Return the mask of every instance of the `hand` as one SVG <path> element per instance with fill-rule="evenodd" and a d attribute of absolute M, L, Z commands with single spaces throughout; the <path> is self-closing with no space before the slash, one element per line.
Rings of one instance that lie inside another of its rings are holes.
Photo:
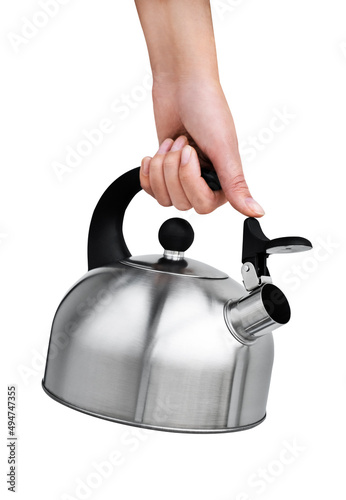
<path fill-rule="evenodd" d="M 173 205 L 182 211 L 193 207 L 199 213 L 209 213 L 228 200 L 236 210 L 248 216 L 261 217 L 265 212 L 251 196 L 244 178 L 233 119 L 219 81 L 214 35 L 209 0 L 135 0 L 138 12 L 148 48 L 150 61 L 153 73 L 153 101 L 156 125 L 160 148 L 153 158 L 143 158 L 140 175 L 141 184 L 144 190 L 156 198 L 160 204 L 166 206 Z M 216 192 L 211 191 L 200 175 L 200 166 L 215 168 L 223 190 Z"/>
<path fill-rule="evenodd" d="M 244 178 L 233 119 L 220 85 L 217 80 L 208 79 L 198 82 L 185 79 L 178 82 L 165 82 L 161 80 L 154 82 L 153 99 L 155 118 L 160 147 L 154 157 L 145 157 L 142 161 L 140 176 L 142 188 L 149 194 L 155 197 L 162 206 L 174 206 L 181 211 L 193 208 L 200 214 L 210 213 L 228 200 L 235 209 L 247 216 L 260 217 L 265 213 L 260 205 L 252 198 Z M 214 168 L 218 175 L 223 191 L 212 192 L 201 176 L 201 167 Z"/>

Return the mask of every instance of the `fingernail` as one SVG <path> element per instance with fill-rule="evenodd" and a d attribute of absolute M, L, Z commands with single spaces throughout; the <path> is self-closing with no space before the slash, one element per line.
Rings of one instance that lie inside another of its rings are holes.
<path fill-rule="evenodd" d="M 191 150 L 192 150 L 191 146 L 187 145 L 182 149 L 181 161 L 181 165 L 183 166 L 187 164 L 189 162 L 191 154 Z"/>
<path fill-rule="evenodd" d="M 252 198 L 250 197 L 248 198 L 246 198 L 245 201 L 250 210 L 258 215 L 259 215 L 263 216 L 265 213 L 264 209 Z"/>
<path fill-rule="evenodd" d="M 173 142 L 173 140 L 169 138 L 167 139 L 165 139 L 161 144 L 158 150 L 158 153 L 162 153 L 160 154 L 167 153 L 171 149 Z"/>
<path fill-rule="evenodd" d="M 149 172 L 149 168 L 151 157 L 145 157 L 142 162 L 142 173 L 144 176 L 148 176 Z"/>
<path fill-rule="evenodd" d="M 177 138 L 173 144 L 173 145 L 170 151 L 176 151 L 181 150 L 184 146 L 186 142 L 186 140 L 185 136 L 181 136 Z"/>

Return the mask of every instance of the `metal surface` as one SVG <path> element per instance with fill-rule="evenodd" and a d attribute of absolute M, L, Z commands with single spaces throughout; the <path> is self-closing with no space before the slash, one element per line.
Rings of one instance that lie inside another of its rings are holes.
<path fill-rule="evenodd" d="M 237 301 L 229 301 L 225 308 L 225 313 L 226 321 L 233 334 L 242 342 L 247 341 L 253 341 L 273 331 L 289 321 L 290 317 L 290 309 L 286 298 L 282 292 L 275 286 L 271 284 L 265 284 L 261 287 L 256 289 L 250 294 L 243 297 Z"/>
<path fill-rule="evenodd" d="M 167 432 L 171 432 L 193 434 L 202 434 L 221 433 L 236 432 L 253 428 L 262 423 L 265 419 L 266 415 L 259 421 L 246 426 L 229 428 L 212 429 L 212 430 L 185 428 L 173 428 L 165 426 L 153 425 L 135 422 L 126 421 L 89 411 L 68 403 L 57 397 L 48 391 L 42 383 L 43 389 L 48 396 L 67 407 L 88 415 L 96 417 L 101 419 L 110 421 L 122 424 L 146 429 L 163 431 Z"/>
<path fill-rule="evenodd" d="M 125 265 L 141 269 L 149 270 L 179 275 L 183 275 L 191 277 L 214 279 L 224 279 L 229 278 L 227 274 L 211 266 L 189 258 L 169 262 L 169 259 L 164 258 L 162 255 L 144 255 L 142 256 L 130 257 L 119 262 Z"/>
<path fill-rule="evenodd" d="M 254 266 L 251 262 L 247 262 L 242 265 L 241 271 L 243 279 L 243 283 L 247 291 L 251 291 L 257 288 L 265 283 L 272 283 L 272 280 L 270 276 L 258 276 Z"/>
<path fill-rule="evenodd" d="M 168 260 L 179 261 L 184 259 L 184 252 L 181 251 L 165 250 L 163 256 Z"/>
<path fill-rule="evenodd" d="M 168 262 L 165 268 L 157 255 L 144 258 L 131 258 L 108 267 L 99 268 L 89 272 L 68 292 L 59 307 L 53 322 L 43 386 L 49 395 L 66 405 L 87 413 L 111 420 L 141 427 L 184 432 L 219 432 L 245 429 L 261 423 L 265 415 L 273 358 L 273 341 L 270 333 L 247 345 L 241 342 L 232 334 L 225 321 L 224 314 L 225 305 L 231 300 L 236 303 L 246 293 L 243 287 L 221 272 L 192 260 Z M 178 265 L 182 263 L 187 263 L 183 269 Z"/>
<path fill-rule="evenodd" d="M 291 245 L 277 246 L 269 248 L 266 251 L 267 254 L 294 253 L 311 250 L 311 246 L 294 244 L 296 245 Z"/>

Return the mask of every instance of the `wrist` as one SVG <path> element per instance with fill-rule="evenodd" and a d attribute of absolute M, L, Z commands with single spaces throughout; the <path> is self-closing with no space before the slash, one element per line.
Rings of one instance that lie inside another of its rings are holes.
<path fill-rule="evenodd" d="M 175 85 L 183 81 L 201 79 L 219 81 L 218 68 L 210 5 L 209 0 L 136 0 L 136 4 L 148 48 L 154 83 L 167 85 L 171 82 Z"/>
<path fill-rule="evenodd" d="M 162 71 L 152 71 L 153 77 L 153 93 L 163 91 L 179 93 L 181 91 L 187 88 L 195 88 L 196 86 L 221 88 L 221 85 L 218 74 L 212 71 L 208 71 L 204 68 L 196 68 L 190 71 L 186 71 L 182 72 L 175 69 L 171 70 L 169 69 Z"/>

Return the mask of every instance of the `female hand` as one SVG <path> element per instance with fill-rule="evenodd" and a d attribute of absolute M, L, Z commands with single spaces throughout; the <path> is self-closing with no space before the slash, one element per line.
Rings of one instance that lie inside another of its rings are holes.
<path fill-rule="evenodd" d="M 218 69 L 209 0 L 136 0 L 136 4 L 148 48 L 153 75 L 153 100 L 155 119 L 160 148 L 153 158 L 145 157 L 142 162 L 140 177 L 141 185 L 145 191 L 155 197 L 160 204 L 166 206 L 174 205 L 182 211 L 193 207 L 199 213 L 209 213 L 228 200 L 236 210 L 248 216 L 260 217 L 265 214 L 260 205 L 252 198 L 244 178 L 233 119 L 219 81 Z M 216 169 L 223 191 L 212 192 L 201 177 L 200 166 Z"/>
<path fill-rule="evenodd" d="M 164 206 L 174 205 L 179 210 L 195 209 L 197 213 L 204 214 L 211 212 L 228 200 L 236 210 L 248 216 L 260 217 L 265 213 L 258 203 L 252 198 L 245 180 L 238 148 L 237 138 L 232 116 L 220 85 L 217 81 L 208 80 L 197 83 L 185 80 L 174 84 L 154 81 L 153 99 L 155 118 L 160 147 L 154 157 L 145 157 L 142 161 L 140 176 L 142 188 Z M 201 176 L 201 167 L 214 168 L 218 175 L 223 191 L 212 191 Z"/>

